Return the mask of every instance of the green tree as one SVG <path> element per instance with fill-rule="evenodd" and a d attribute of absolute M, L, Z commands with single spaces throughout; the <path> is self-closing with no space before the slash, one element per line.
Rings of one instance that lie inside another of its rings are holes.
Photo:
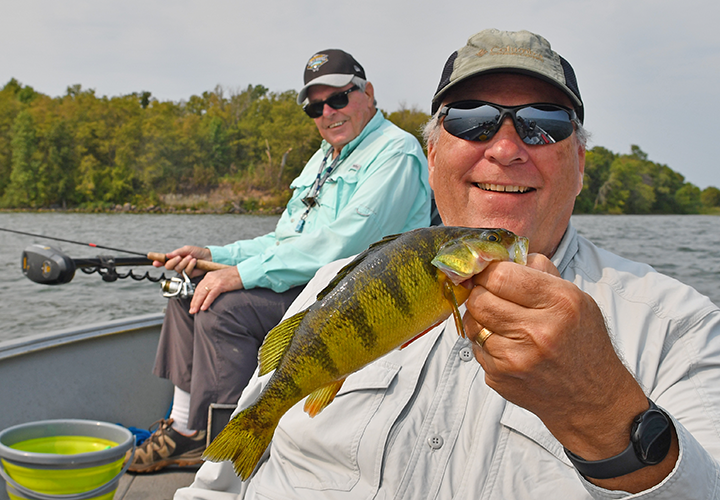
<path fill-rule="evenodd" d="M 11 143 L 12 151 L 12 171 L 10 177 L 10 183 L 5 192 L 2 205 L 13 207 L 38 207 L 39 200 L 38 185 L 41 160 L 39 153 L 34 119 L 28 110 L 23 110 L 16 117 L 12 132 L 13 136 Z"/>
<path fill-rule="evenodd" d="M 44 194 L 42 201 L 43 206 L 59 205 L 65 208 L 68 204 L 74 202 L 76 161 L 74 155 L 72 134 L 65 122 L 57 119 L 52 125 L 46 139 L 47 143 L 45 147 L 47 154 L 43 162 L 43 167 L 40 172 L 43 180 Z"/>
<path fill-rule="evenodd" d="M 686 183 L 681 188 L 677 190 L 674 196 L 676 202 L 679 209 L 678 213 L 690 214 L 694 213 L 698 213 L 701 206 L 701 193 L 699 188 L 690 183 Z"/>
<path fill-rule="evenodd" d="M 614 214 L 645 214 L 650 212 L 655 199 L 654 191 L 642 174 L 645 161 L 634 155 L 617 157 L 611 164 L 609 178 L 600 189 L 597 200 L 596 211 Z"/>
<path fill-rule="evenodd" d="M 424 140 L 422 134 L 424 126 L 430 118 L 430 115 L 422 111 L 416 106 L 407 108 L 405 103 L 401 103 L 400 109 L 389 114 L 384 111 L 383 112 L 387 119 L 402 129 L 415 136 L 420 143 L 425 148 Z"/>
<path fill-rule="evenodd" d="M 319 146 L 321 139 L 312 119 L 308 118 L 296 103 L 297 94 L 294 90 L 281 93 L 270 93 L 252 103 L 237 124 L 234 134 L 239 148 L 238 163 L 241 167 L 239 174 L 234 176 L 235 181 L 246 188 L 272 189 L 277 185 L 283 156 L 287 153 L 285 166 L 279 183 L 286 188 L 290 180 L 298 175 L 306 162 Z"/>
<path fill-rule="evenodd" d="M 701 205 L 706 208 L 720 207 L 720 189 L 713 186 L 709 186 L 702 191 L 700 195 Z"/>
<path fill-rule="evenodd" d="M 16 96 L 22 87 L 15 79 L 11 79 L 0 91 L 0 199 L 1 199 L 9 183 L 12 170 L 12 148 L 13 126 L 17 116 L 21 109 L 21 104 Z"/>
<path fill-rule="evenodd" d="M 610 167 L 617 155 L 603 147 L 597 146 L 586 152 L 585 165 L 585 169 L 583 181 L 583 188 L 580 194 L 576 200 L 574 213 L 593 213 L 598 202 L 598 195 L 602 186 L 608 179 L 610 175 Z"/>

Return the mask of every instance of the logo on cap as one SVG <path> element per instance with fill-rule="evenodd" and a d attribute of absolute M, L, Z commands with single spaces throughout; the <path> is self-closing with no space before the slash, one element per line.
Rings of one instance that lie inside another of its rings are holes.
<path fill-rule="evenodd" d="M 530 49 L 513 47 L 509 46 L 505 47 L 494 46 L 488 51 L 484 49 L 480 49 L 476 54 L 479 58 L 487 54 L 494 55 L 500 55 L 523 56 L 532 58 L 542 62 L 544 59 L 543 55 Z"/>
<path fill-rule="evenodd" d="M 308 60 L 307 69 L 316 72 L 319 70 L 322 65 L 328 62 L 328 56 L 325 54 L 316 54 Z"/>

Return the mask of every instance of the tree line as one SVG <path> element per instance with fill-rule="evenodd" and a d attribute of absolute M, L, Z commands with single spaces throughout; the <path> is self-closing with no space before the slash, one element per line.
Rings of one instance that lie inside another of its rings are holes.
<path fill-rule="evenodd" d="M 12 78 L 0 91 L 0 208 L 77 208 L 87 210 L 101 210 L 128 203 L 140 207 L 161 206 L 165 196 L 209 192 L 223 187 L 241 199 L 254 192 L 272 196 L 273 202 L 281 207 L 289 196 L 288 185 L 322 142 L 315 126 L 296 103 L 296 91 L 272 92 L 260 85 L 229 91 L 221 87 L 180 101 L 160 101 L 146 91 L 110 98 L 73 84 L 62 97 L 49 97 Z M 576 204 L 575 213 L 720 213 L 720 190 L 711 186 L 702 191 L 667 166 L 652 162 L 638 146 L 632 146 L 630 154 L 616 154 L 598 145 L 587 152 L 584 186 Z M 421 139 L 420 129 L 429 117 L 425 112 L 404 106 L 384 116 Z"/>

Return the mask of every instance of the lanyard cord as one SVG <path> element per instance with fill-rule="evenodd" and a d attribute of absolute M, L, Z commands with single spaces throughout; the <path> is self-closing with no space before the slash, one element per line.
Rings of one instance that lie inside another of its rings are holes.
<path fill-rule="evenodd" d="M 328 159 L 333 151 L 332 147 L 324 157 L 315 180 L 307 196 L 302 199 L 303 202 L 307 207 L 302 215 L 295 229 L 296 232 L 300 233 L 303 231 L 306 220 L 313 206 L 317 204 L 316 200 L 323 185 L 338 165 L 341 156 L 340 153 L 326 169 L 325 167 Z"/>

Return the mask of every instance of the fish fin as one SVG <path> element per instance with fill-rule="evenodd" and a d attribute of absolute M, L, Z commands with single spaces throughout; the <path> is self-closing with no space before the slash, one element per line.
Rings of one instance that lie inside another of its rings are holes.
<path fill-rule="evenodd" d="M 259 376 L 264 375 L 276 369 L 291 342 L 294 335 L 299 325 L 307 313 L 307 309 L 288 318 L 280 323 L 269 332 L 260 348 L 258 355 L 259 371 Z"/>
<path fill-rule="evenodd" d="M 415 341 L 422 337 L 423 336 L 438 325 L 441 323 L 439 322 L 438 322 L 422 332 L 412 338 L 401 345 L 399 349 L 401 350 L 405 348 Z"/>
<path fill-rule="evenodd" d="M 277 422 L 268 426 L 267 419 L 257 418 L 255 407 L 248 407 L 231 420 L 206 449 L 203 453 L 203 458 L 212 461 L 232 461 L 235 472 L 244 480 L 248 479 L 257 465 L 266 449 L 270 444 Z"/>
<path fill-rule="evenodd" d="M 446 280 L 443 283 L 443 293 L 446 299 L 450 302 L 452 309 L 452 313 L 455 321 L 456 327 L 458 333 L 461 337 L 466 338 L 461 315 L 460 315 L 458 303 L 450 281 Z"/>
<path fill-rule="evenodd" d="M 318 414 L 333 401 L 336 395 L 342 386 L 346 378 L 343 378 L 319 388 L 312 392 L 306 399 L 304 407 L 304 411 L 310 415 L 310 417 L 314 417 Z"/>
<path fill-rule="evenodd" d="M 323 290 L 319 292 L 316 298 L 319 301 L 329 294 L 337 285 L 341 281 L 357 267 L 370 254 L 375 252 L 378 248 L 382 248 L 388 243 L 398 238 L 400 234 L 386 236 L 386 237 L 370 245 L 366 250 L 359 254 L 350 262 L 338 271 L 336 275 Z"/>

